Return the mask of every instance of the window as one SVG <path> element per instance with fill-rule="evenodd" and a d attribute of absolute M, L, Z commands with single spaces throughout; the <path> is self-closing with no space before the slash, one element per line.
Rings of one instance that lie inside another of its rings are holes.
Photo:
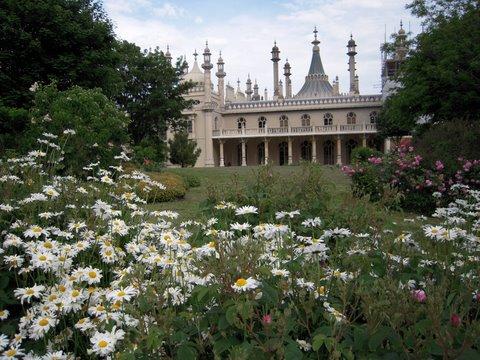
<path fill-rule="evenodd" d="M 279 145 L 279 165 L 284 165 L 288 164 L 288 143 L 286 142 L 281 142 Z"/>
<path fill-rule="evenodd" d="M 193 133 L 193 119 L 191 118 L 187 120 L 187 132 L 189 133 Z"/>
<path fill-rule="evenodd" d="M 334 165 L 334 145 L 333 141 L 329 140 L 327 140 L 324 144 L 323 151 L 324 149 L 324 164 L 327 165 Z"/>
<path fill-rule="evenodd" d="M 375 111 L 374 111 L 370 113 L 370 124 L 376 124 L 378 119 L 378 113 Z"/>
<path fill-rule="evenodd" d="M 257 153 L 258 157 L 257 162 L 259 165 L 264 164 L 265 164 L 265 144 L 266 143 L 262 142 L 257 145 Z"/>
<path fill-rule="evenodd" d="M 260 118 L 259 116 L 258 123 L 258 127 L 261 129 L 265 128 L 267 119 L 263 116 L 261 116 Z"/>
<path fill-rule="evenodd" d="M 237 125 L 238 129 L 245 129 L 246 125 L 246 121 L 245 118 L 241 117 L 237 120 Z"/>
<path fill-rule="evenodd" d="M 301 126 L 306 127 L 310 126 L 310 115 L 306 114 L 303 114 L 301 117 Z"/>
<path fill-rule="evenodd" d="M 214 120 L 214 130 L 218 130 L 218 117 L 215 117 Z"/>
<path fill-rule="evenodd" d="M 279 119 L 281 129 L 282 128 L 287 128 L 288 126 L 288 117 L 285 115 L 281 115 Z"/>
<path fill-rule="evenodd" d="M 324 114 L 324 125 L 327 126 L 328 126 L 333 124 L 333 115 L 331 113 L 328 113 Z"/>
<path fill-rule="evenodd" d="M 347 124 L 351 125 L 356 124 L 356 114 L 353 112 L 349 112 L 347 115 Z"/>
<path fill-rule="evenodd" d="M 312 159 L 312 143 L 309 141 L 303 141 L 301 144 L 301 156 L 302 160 L 309 161 L 313 160 Z"/>
<path fill-rule="evenodd" d="M 351 139 L 349 140 L 348 140 L 346 144 L 347 156 L 347 164 L 350 164 L 351 162 L 351 156 L 352 150 L 358 146 L 357 140 Z"/>

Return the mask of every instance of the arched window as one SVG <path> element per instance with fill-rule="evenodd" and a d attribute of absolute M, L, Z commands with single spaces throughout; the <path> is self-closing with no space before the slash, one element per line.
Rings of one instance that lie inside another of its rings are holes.
<path fill-rule="evenodd" d="M 262 116 L 258 118 L 258 127 L 261 129 L 265 128 L 267 120 L 264 116 Z"/>
<path fill-rule="evenodd" d="M 187 132 L 189 133 L 193 133 L 193 119 L 195 118 L 191 117 L 187 120 Z"/>
<path fill-rule="evenodd" d="M 309 161 L 311 161 L 312 157 L 312 143 L 309 141 L 303 141 L 301 144 L 301 156 L 302 160 Z"/>
<path fill-rule="evenodd" d="M 238 129 L 245 129 L 246 125 L 246 121 L 245 118 L 241 117 L 237 119 L 237 125 Z"/>
<path fill-rule="evenodd" d="M 279 165 L 284 165 L 288 164 L 288 143 L 286 142 L 281 142 L 279 145 Z"/>
<path fill-rule="evenodd" d="M 215 117 L 214 120 L 214 130 L 218 130 L 218 117 Z"/>
<path fill-rule="evenodd" d="M 301 117 L 301 126 L 306 127 L 310 126 L 310 115 L 306 114 L 303 114 Z"/>
<path fill-rule="evenodd" d="M 325 113 L 324 116 L 324 125 L 328 126 L 333 124 L 333 117 L 332 113 Z"/>
<path fill-rule="evenodd" d="M 374 111 L 370 113 L 370 124 L 376 124 L 378 119 L 378 113 L 375 111 Z"/>
<path fill-rule="evenodd" d="M 356 124 L 356 114 L 353 112 L 349 112 L 347 115 L 347 124 L 351 125 Z"/>
<path fill-rule="evenodd" d="M 257 145 L 257 153 L 258 157 L 257 162 L 259 165 L 264 164 L 265 164 L 265 144 L 266 143 L 262 142 Z"/>
<path fill-rule="evenodd" d="M 324 164 L 327 165 L 334 165 L 334 145 L 333 141 L 329 140 L 326 140 L 323 147 L 324 157 Z"/>
<path fill-rule="evenodd" d="M 352 150 L 356 148 L 358 145 L 357 141 L 353 139 L 351 139 L 347 141 L 346 146 L 347 160 L 347 164 L 350 164 L 351 162 L 351 156 Z"/>
<path fill-rule="evenodd" d="M 288 126 L 288 117 L 285 115 L 281 115 L 279 119 L 280 127 L 283 128 L 287 128 Z"/>

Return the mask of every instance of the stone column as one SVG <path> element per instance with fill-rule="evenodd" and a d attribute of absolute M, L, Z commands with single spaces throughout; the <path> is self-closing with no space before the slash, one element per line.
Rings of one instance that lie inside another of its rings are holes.
<path fill-rule="evenodd" d="M 338 135 L 336 140 L 337 150 L 337 165 L 342 165 L 342 148 L 341 139 L 340 135 Z"/>
<path fill-rule="evenodd" d="M 366 134 L 363 134 L 362 141 L 362 147 L 367 147 L 367 138 Z"/>
<path fill-rule="evenodd" d="M 291 165 L 293 162 L 293 158 L 292 143 L 292 139 L 290 136 L 288 139 L 288 165 Z"/>
<path fill-rule="evenodd" d="M 312 136 L 312 163 L 316 163 L 317 161 L 317 153 L 316 140 L 314 136 Z"/>
<path fill-rule="evenodd" d="M 270 140 L 266 139 L 264 141 L 264 150 L 265 148 L 264 157 L 264 164 L 266 165 L 268 164 L 269 152 L 268 146 L 269 142 L 269 141 Z"/>
<path fill-rule="evenodd" d="M 242 162 L 241 166 L 245 166 L 247 165 L 246 160 L 246 140 L 244 139 L 242 139 L 241 144 L 242 158 Z"/>
<path fill-rule="evenodd" d="M 220 162 L 219 166 L 222 167 L 226 166 L 225 165 L 224 160 L 224 141 L 222 140 L 219 141 L 220 147 Z"/>
<path fill-rule="evenodd" d="M 385 138 L 384 143 L 384 153 L 387 153 L 391 151 L 391 142 L 390 138 Z"/>

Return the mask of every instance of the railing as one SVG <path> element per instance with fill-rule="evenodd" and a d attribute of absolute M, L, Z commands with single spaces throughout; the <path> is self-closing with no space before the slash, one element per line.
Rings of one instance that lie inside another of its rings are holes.
<path fill-rule="evenodd" d="M 288 127 L 265 128 L 239 129 L 232 129 L 212 130 L 212 137 L 239 137 L 268 136 L 285 135 L 289 136 L 309 134 L 309 135 L 322 134 L 332 134 L 355 133 L 376 132 L 376 124 L 350 124 L 346 125 L 334 125 L 312 126 Z"/>
<path fill-rule="evenodd" d="M 301 106 L 318 105 L 341 104 L 363 103 L 380 102 L 382 101 L 382 95 L 359 95 L 355 96 L 342 96 L 317 99 L 292 99 L 261 101 L 228 102 L 225 103 L 225 110 L 247 109 L 270 108 L 284 107 Z"/>

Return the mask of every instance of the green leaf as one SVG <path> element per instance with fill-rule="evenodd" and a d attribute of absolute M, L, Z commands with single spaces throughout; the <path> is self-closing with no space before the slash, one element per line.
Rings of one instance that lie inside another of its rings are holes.
<path fill-rule="evenodd" d="M 321 348 L 325 341 L 326 337 L 324 334 L 320 333 L 321 334 L 317 334 L 313 339 L 312 347 L 314 351 L 318 351 Z"/>
<path fill-rule="evenodd" d="M 381 345 L 384 340 L 390 335 L 391 331 L 392 330 L 388 327 L 380 327 L 370 338 L 368 343 L 369 347 L 370 350 L 373 351 L 377 350 Z"/>
<path fill-rule="evenodd" d="M 228 337 L 230 338 L 223 338 L 216 341 L 213 343 L 214 352 L 217 356 L 228 350 L 239 343 L 239 340 L 233 337 Z"/>
<path fill-rule="evenodd" d="M 302 358 L 303 356 L 302 352 L 299 348 L 297 344 L 295 342 L 291 342 L 286 346 L 284 356 L 285 360 L 297 360 Z"/>
<path fill-rule="evenodd" d="M 176 358 L 180 360 L 195 360 L 197 357 L 197 353 L 196 349 L 191 346 L 187 345 L 182 345 L 178 348 L 177 352 L 177 356 Z"/>
<path fill-rule="evenodd" d="M 229 324 L 234 326 L 237 320 L 237 310 L 235 306 L 232 306 L 228 308 L 225 314 L 226 319 Z"/>

